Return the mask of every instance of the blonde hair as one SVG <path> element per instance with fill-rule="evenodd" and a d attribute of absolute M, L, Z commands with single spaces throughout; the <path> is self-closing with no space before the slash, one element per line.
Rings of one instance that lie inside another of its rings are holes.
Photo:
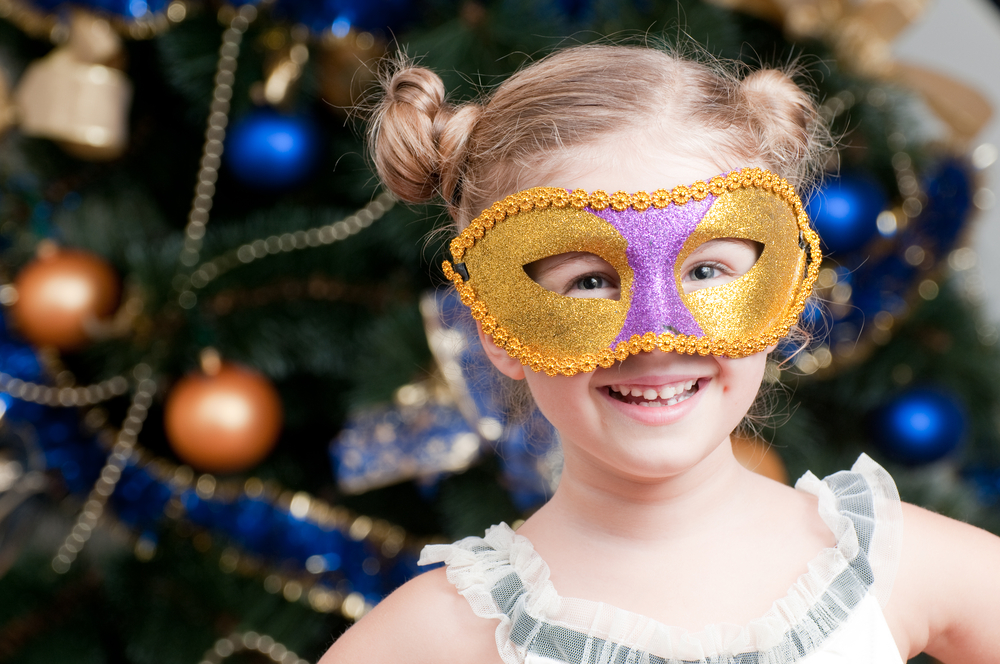
<path fill-rule="evenodd" d="M 798 71 L 795 66 L 749 72 L 743 64 L 715 59 L 700 51 L 683 56 L 675 50 L 600 44 L 564 48 L 523 68 L 479 100 L 456 106 L 448 103 L 442 80 L 432 71 L 398 60 L 383 73 L 383 94 L 371 116 L 370 145 L 378 176 L 397 197 L 415 203 L 441 198 L 459 230 L 493 201 L 538 182 L 525 182 L 525 173 L 537 176 L 555 168 L 568 150 L 585 147 L 627 132 L 648 131 L 650 126 L 666 127 L 665 145 L 682 154 L 703 154 L 706 150 L 761 165 L 786 178 L 805 198 L 832 143 L 809 94 L 791 79 Z"/>

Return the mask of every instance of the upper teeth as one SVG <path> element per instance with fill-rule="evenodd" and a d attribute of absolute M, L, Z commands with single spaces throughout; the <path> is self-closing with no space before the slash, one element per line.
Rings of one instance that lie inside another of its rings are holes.
<path fill-rule="evenodd" d="M 693 388 L 697 382 L 696 378 L 683 383 L 659 388 L 624 385 L 610 385 L 611 389 L 626 396 L 641 397 L 647 400 L 662 399 L 669 399 Z"/>

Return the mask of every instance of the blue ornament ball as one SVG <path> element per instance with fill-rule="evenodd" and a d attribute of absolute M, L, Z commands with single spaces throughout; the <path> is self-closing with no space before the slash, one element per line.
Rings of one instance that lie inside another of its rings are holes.
<path fill-rule="evenodd" d="M 967 428 L 967 419 L 964 407 L 954 395 L 939 389 L 922 387 L 911 389 L 898 395 L 874 414 L 875 444 L 886 456 L 895 461 L 909 465 L 920 465 L 940 460 L 958 448 L 964 439 Z"/>
<path fill-rule="evenodd" d="M 867 174 L 849 173 L 832 180 L 813 196 L 807 205 L 807 210 L 815 228 L 822 240 L 824 247 L 831 253 L 847 253 L 860 248 L 877 233 L 877 216 L 888 207 L 888 199 L 880 184 Z"/>
<path fill-rule="evenodd" d="M 320 156 L 320 132 L 317 124 L 306 115 L 286 115 L 271 109 L 257 109 L 236 122 L 228 132 L 224 156 L 228 168 L 235 178 L 247 185 L 272 189 L 280 189 L 299 184 L 311 174 Z"/>
<path fill-rule="evenodd" d="M 345 37 L 351 29 L 370 31 L 399 28 L 410 22 L 415 16 L 414 3 L 409 0 L 275 0 L 274 11 L 276 15 L 307 26 L 315 33 L 322 33 L 329 30 L 337 37 Z"/>

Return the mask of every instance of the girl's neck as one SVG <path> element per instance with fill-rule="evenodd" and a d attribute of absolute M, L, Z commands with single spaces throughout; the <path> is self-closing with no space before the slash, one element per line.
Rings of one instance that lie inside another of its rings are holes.
<path fill-rule="evenodd" d="M 562 537 L 569 533 L 612 540 L 649 541 L 663 538 L 675 541 L 686 533 L 694 535 L 709 528 L 726 527 L 746 508 L 745 499 L 753 484 L 753 475 L 742 467 L 733 455 L 728 438 L 707 457 L 695 466 L 673 476 L 652 480 L 616 476 L 589 459 L 567 456 L 559 486 L 553 497 L 539 512 L 535 520 L 538 526 L 563 530 Z"/>

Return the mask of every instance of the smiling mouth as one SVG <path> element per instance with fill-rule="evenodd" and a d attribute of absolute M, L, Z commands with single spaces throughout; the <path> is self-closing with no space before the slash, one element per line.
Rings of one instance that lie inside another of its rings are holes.
<path fill-rule="evenodd" d="M 686 382 L 660 387 L 641 386 L 624 384 L 608 386 L 609 395 L 613 398 L 624 403 L 648 407 L 654 407 L 671 406 L 688 399 L 699 391 L 698 380 L 693 379 Z"/>

